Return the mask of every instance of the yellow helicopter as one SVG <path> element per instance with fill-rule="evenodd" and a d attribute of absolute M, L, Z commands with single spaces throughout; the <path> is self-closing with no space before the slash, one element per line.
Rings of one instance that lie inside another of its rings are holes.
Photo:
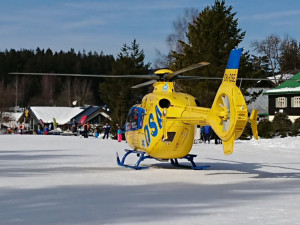
<path fill-rule="evenodd" d="M 135 169 L 145 169 L 139 164 L 144 160 L 148 158 L 153 158 L 159 160 L 170 160 L 174 166 L 182 166 L 178 163 L 178 159 L 185 158 L 192 164 L 191 168 L 196 169 L 202 169 L 206 167 L 196 165 L 194 161 L 195 155 L 190 154 L 194 140 L 196 125 L 210 125 L 218 137 L 222 140 L 225 155 L 232 153 L 234 148 L 234 142 L 242 133 L 248 121 L 252 122 L 251 123 L 254 139 L 258 139 L 257 126 L 257 120 L 258 110 L 253 110 L 249 119 L 246 102 L 240 90 L 236 85 L 237 78 L 240 60 L 243 49 L 239 48 L 231 51 L 221 85 L 218 90 L 211 108 L 200 107 L 196 98 L 188 94 L 176 92 L 174 86 L 173 80 L 180 79 L 206 79 L 206 78 L 195 76 L 182 76 L 181 73 L 210 64 L 206 62 L 198 63 L 174 72 L 167 69 L 162 69 L 158 70 L 152 75 L 83 75 L 91 77 L 108 77 L 139 78 L 152 79 L 149 81 L 135 86 L 132 88 L 138 88 L 146 85 L 153 84 L 154 88 L 153 92 L 144 96 L 141 103 L 134 106 L 130 109 L 125 126 L 125 135 L 127 143 L 134 150 L 127 150 L 122 159 L 122 161 L 117 154 L 117 161 L 118 165 Z M 12 74 L 35 75 L 82 76 L 82 74 L 31 73 L 10 73 Z M 126 157 L 131 154 L 136 154 L 139 158 L 134 166 L 125 164 Z"/>
<path fill-rule="evenodd" d="M 142 103 L 132 107 L 127 117 L 125 134 L 127 142 L 133 150 L 128 150 L 121 161 L 117 155 L 118 165 L 138 169 L 145 168 L 139 166 L 140 162 L 147 158 L 154 158 L 160 160 L 171 160 L 172 165 L 179 166 L 178 159 L 185 158 L 192 163 L 192 168 L 197 169 L 203 169 L 203 167 L 197 167 L 193 160 L 196 155 L 189 155 L 194 141 L 195 129 L 196 125 L 210 125 L 215 132 L 222 140 L 225 155 L 232 153 L 234 148 L 234 142 L 242 133 L 248 121 L 250 120 L 252 127 L 254 137 L 258 139 L 257 126 L 256 122 L 258 111 L 254 109 L 249 120 L 247 106 L 245 100 L 240 90 L 236 85 L 237 78 L 242 48 L 231 51 L 223 79 L 215 98 L 211 108 L 200 107 L 198 101 L 193 96 L 183 93 L 175 92 L 174 83 L 170 81 L 183 72 L 189 70 L 210 64 L 205 62 L 199 63 L 175 72 L 165 69 L 161 69 L 154 73 L 160 77 L 158 81 L 151 81 L 132 87 L 135 88 L 153 83 L 154 88 L 153 92 L 148 94 L 142 99 Z M 140 157 L 135 166 L 125 165 L 125 158 L 132 153 L 137 153 Z M 184 77 L 191 80 L 194 77 Z"/>

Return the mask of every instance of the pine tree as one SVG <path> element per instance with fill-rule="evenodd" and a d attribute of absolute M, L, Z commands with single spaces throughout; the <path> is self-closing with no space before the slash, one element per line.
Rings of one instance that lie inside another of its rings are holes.
<path fill-rule="evenodd" d="M 131 87 L 138 83 L 143 81 L 138 79 L 136 80 L 125 78 L 110 78 L 105 80 L 105 82 L 101 83 L 99 91 L 101 99 L 108 107 L 112 112 L 112 118 L 111 133 L 114 134 L 116 133 L 116 128 L 115 124 L 119 124 L 122 127 L 125 123 L 127 114 L 131 106 L 141 101 L 142 98 L 145 93 L 145 89 L 132 89 Z M 117 58 L 112 67 L 112 73 L 119 75 L 132 75 L 147 74 L 150 66 L 150 63 L 145 64 L 144 62 L 145 58 L 144 51 L 140 49 L 135 39 L 130 46 L 124 44 Z"/>
<path fill-rule="evenodd" d="M 207 6 L 189 26 L 187 34 L 187 42 L 180 40 L 178 42 L 182 45 L 183 53 L 171 52 L 172 61 L 171 68 L 176 70 L 192 64 L 204 61 L 210 62 L 209 66 L 189 72 L 189 75 L 201 74 L 201 76 L 216 77 L 222 77 L 224 72 L 229 54 L 232 49 L 238 46 L 246 34 L 238 27 L 238 21 L 235 17 L 236 13 L 232 13 L 232 6 L 226 6 L 224 1 L 216 0 L 213 6 Z M 210 107 L 217 89 L 220 84 L 220 81 L 207 81 L 184 82 L 180 82 L 179 86 L 185 91 L 193 95 L 200 100 L 201 105 Z M 252 67 L 247 62 L 242 62 L 245 69 L 249 70 Z M 241 60 L 245 61 L 245 57 Z"/>

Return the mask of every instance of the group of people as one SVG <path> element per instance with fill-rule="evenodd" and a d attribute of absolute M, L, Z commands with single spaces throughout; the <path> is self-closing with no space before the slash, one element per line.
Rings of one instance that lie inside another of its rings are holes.
<path fill-rule="evenodd" d="M 83 136 L 84 138 L 88 138 L 89 133 L 91 129 L 90 123 L 88 122 L 87 122 L 82 125 L 83 129 Z M 110 127 L 109 123 L 106 123 L 103 127 L 104 134 L 102 138 L 104 139 L 108 139 L 110 132 Z M 71 126 L 71 132 L 75 134 L 77 134 L 78 130 L 78 125 L 75 119 L 73 119 Z M 118 129 L 117 132 L 117 138 L 120 143 L 122 140 L 122 131 L 119 125 L 117 124 Z M 94 135 L 97 139 L 100 135 L 100 131 L 99 129 L 95 129 L 95 133 Z"/>
<path fill-rule="evenodd" d="M 89 122 L 84 122 L 86 123 L 82 124 L 82 129 L 83 127 L 82 134 L 84 138 L 88 138 L 89 133 L 91 129 L 91 127 Z M 80 130 L 78 130 L 78 124 L 74 118 L 71 125 L 71 131 L 73 134 L 77 134 L 78 132 L 80 135 Z"/>

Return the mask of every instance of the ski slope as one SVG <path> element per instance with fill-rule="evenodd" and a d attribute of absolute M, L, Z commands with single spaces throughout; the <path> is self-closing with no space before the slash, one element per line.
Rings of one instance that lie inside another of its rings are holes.
<path fill-rule="evenodd" d="M 116 152 L 123 156 L 123 149 L 129 148 L 125 142 L 119 143 L 114 140 L 107 140 L 92 138 L 85 139 L 78 137 L 23 135 L 0 135 L 0 225 L 58 225 L 139 224 L 191 224 L 228 225 L 236 224 L 253 225 L 300 224 L 300 137 L 293 137 L 264 140 L 236 141 L 234 153 L 228 156 L 223 155 L 222 145 L 208 144 L 195 144 L 191 153 L 199 155 L 195 160 L 198 165 L 211 165 L 207 170 L 195 170 L 174 168 L 167 162 L 160 162 L 152 159 L 145 161 L 140 165 L 150 165 L 150 169 L 137 171 L 117 166 L 116 161 Z M 128 162 L 133 164 L 137 158 L 132 156 Z"/>

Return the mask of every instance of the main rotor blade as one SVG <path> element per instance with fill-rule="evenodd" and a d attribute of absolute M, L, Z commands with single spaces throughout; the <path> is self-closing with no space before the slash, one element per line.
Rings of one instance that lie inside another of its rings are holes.
<path fill-rule="evenodd" d="M 174 81 L 176 77 L 176 80 L 180 79 L 178 80 L 221 80 L 224 78 L 220 77 L 208 77 L 194 76 L 190 76 L 176 75 L 178 76 L 174 77 Z"/>
<path fill-rule="evenodd" d="M 174 76 L 182 73 L 185 72 L 201 67 L 211 64 L 207 62 L 200 62 L 195 64 L 194 64 L 184 68 L 176 71 L 174 72 Z"/>
<path fill-rule="evenodd" d="M 187 80 L 221 80 L 224 78 L 220 77 L 209 77 L 193 76 L 184 76 L 178 75 L 177 74 L 176 79 Z M 271 80 L 267 78 L 237 78 L 237 80 L 254 81 L 270 80 L 269 81 Z"/>
<path fill-rule="evenodd" d="M 200 62 L 195 64 L 194 64 L 184 68 L 176 71 L 173 73 L 171 73 L 164 77 L 165 80 L 169 80 L 171 79 L 175 76 L 184 72 L 185 72 L 201 67 L 205 66 L 211 63 L 205 62 Z"/>
<path fill-rule="evenodd" d="M 90 77 L 101 78 L 99 77 L 108 78 L 135 78 L 159 80 L 160 78 L 161 77 L 155 74 L 141 75 L 111 75 L 91 74 L 72 74 L 52 73 L 30 73 L 16 72 L 12 72 L 8 74 L 17 75 L 23 75 L 44 76 L 60 76 L 81 77 Z M 189 76 L 177 75 L 179 70 L 178 70 L 168 76 L 164 77 L 167 81 L 171 76 L 171 81 L 176 79 L 187 80 L 221 80 L 224 78 L 220 77 L 209 77 L 193 76 Z M 237 78 L 237 80 L 254 81 L 259 81 L 266 80 L 271 81 L 275 79 L 269 78 Z M 199 64 L 194 64 L 197 65 Z"/>
<path fill-rule="evenodd" d="M 8 74 L 19 75 L 25 75 L 44 76 L 61 76 L 80 77 L 93 77 L 97 78 L 101 77 L 108 78 L 133 78 L 150 79 L 159 79 L 159 76 L 155 75 L 156 74 L 142 75 L 112 75 L 86 74 L 70 74 L 52 73 L 26 73 L 16 72 L 12 72 Z"/>
<path fill-rule="evenodd" d="M 157 82 L 156 80 L 151 80 L 146 82 L 130 87 L 133 88 L 138 88 L 149 85 L 153 84 Z"/>

